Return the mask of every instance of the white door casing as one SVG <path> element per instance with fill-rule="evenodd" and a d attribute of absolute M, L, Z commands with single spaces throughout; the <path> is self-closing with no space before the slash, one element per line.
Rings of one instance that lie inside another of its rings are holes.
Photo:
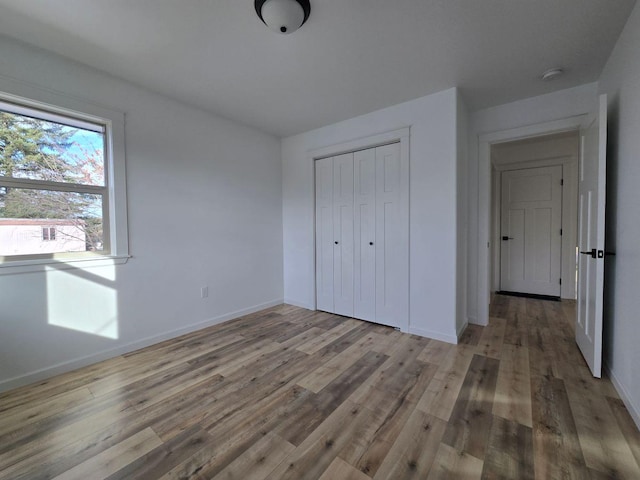
<path fill-rule="evenodd" d="M 561 260 L 562 240 L 561 232 L 562 224 L 562 166 L 529 168 L 502 172 L 501 207 L 501 290 L 505 291 L 554 296 L 560 297 Z"/>
<path fill-rule="evenodd" d="M 604 269 L 605 245 L 604 246 L 606 175 L 607 109 L 607 95 L 601 95 L 599 99 L 599 110 L 581 130 L 581 145 L 579 181 L 579 223 L 578 246 L 580 253 L 578 261 L 578 291 L 576 325 L 575 331 L 577 343 L 594 377 L 601 378 Z"/>
<path fill-rule="evenodd" d="M 333 217 L 334 231 L 334 313 L 345 316 L 352 317 L 354 312 L 354 303 L 353 299 L 354 287 L 354 223 L 353 219 L 354 195 L 354 174 L 353 153 L 333 157 L 333 195 L 334 213 Z"/>

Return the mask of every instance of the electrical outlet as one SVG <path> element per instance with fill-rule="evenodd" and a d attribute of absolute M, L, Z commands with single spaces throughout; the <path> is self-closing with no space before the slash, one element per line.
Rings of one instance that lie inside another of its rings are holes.
<path fill-rule="evenodd" d="M 201 289 L 201 298 L 203 299 L 208 297 L 209 293 L 208 286 L 203 286 Z"/>

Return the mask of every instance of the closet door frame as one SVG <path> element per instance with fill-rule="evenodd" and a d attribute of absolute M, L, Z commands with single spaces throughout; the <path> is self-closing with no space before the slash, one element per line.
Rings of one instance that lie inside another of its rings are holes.
<path fill-rule="evenodd" d="M 402 193 L 401 198 L 403 217 L 402 221 L 406 228 L 407 238 L 406 253 L 403 266 L 406 273 L 406 304 L 399 314 L 398 325 L 401 332 L 409 332 L 410 322 L 410 298 L 409 253 L 410 249 L 409 238 L 410 229 L 409 224 L 409 160 L 410 126 L 399 129 L 359 138 L 307 151 L 307 162 L 312 182 L 310 193 L 314 216 L 311 222 L 313 246 L 309 260 L 310 272 L 313 272 L 311 286 L 312 309 L 317 310 L 316 271 L 316 246 L 315 191 L 316 180 L 315 175 L 315 161 L 329 157 L 334 157 L 339 155 L 382 146 L 394 143 L 400 143 L 400 150 Z"/>

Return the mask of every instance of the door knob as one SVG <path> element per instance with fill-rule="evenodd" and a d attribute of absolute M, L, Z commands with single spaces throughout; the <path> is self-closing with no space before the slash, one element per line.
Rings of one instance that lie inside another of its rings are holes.
<path fill-rule="evenodd" d="M 369 242 L 369 245 L 373 246 L 375 244 L 373 242 Z"/>
<path fill-rule="evenodd" d="M 596 249 L 592 249 L 589 251 L 580 251 L 580 254 L 586 255 L 590 255 L 593 258 L 597 258 L 597 251 Z"/>
<path fill-rule="evenodd" d="M 502 236 L 502 240 L 504 241 L 508 241 L 509 240 L 514 239 L 514 237 Z"/>
<path fill-rule="evenodd" d="M 337 241 L 333 242 L 337 245 L 340 243 Z"/>

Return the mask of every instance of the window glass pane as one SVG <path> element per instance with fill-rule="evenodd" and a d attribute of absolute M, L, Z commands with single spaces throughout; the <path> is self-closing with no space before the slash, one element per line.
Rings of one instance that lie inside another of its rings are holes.
<path fill-rule="evenodd" d="M 49 121 L 16 114 L 0 110 L 0 176 L 49 181 L 74 183 L 104 186 L 104 134 Z"/>
<path fill-rule="evenodd" d="M 68 252 L 103 251 L 103 242 L 102 195 L 94 194 L 0 187 L 0 256 L 59 253 Z"/>

